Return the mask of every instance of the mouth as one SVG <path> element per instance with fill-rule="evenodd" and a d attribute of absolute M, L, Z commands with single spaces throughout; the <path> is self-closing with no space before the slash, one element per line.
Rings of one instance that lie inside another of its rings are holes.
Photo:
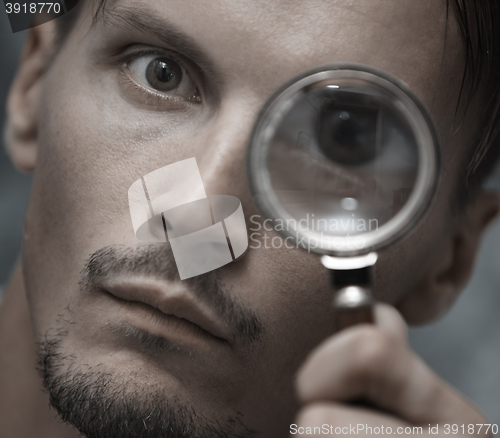
<path fill-rule="evenodd" d="M 101 290 L 117 304 L 124 308 L 129 324 L 139 329 L 174 342 L 187 343 L 191 340 L 205 342 L 216 342 L 228 345 L 232 343 L 234 337 L 229 327 L 213 309 L 196 299 L 183 286 L 148 278 L 142 277 L 138 278 L 129 278 L 105 282 L 101 284 Z"/>

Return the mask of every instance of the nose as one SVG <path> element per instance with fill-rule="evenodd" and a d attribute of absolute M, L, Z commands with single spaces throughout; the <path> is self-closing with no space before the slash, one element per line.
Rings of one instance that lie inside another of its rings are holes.
<path fill-rule="evenodd" d="M 248 235 L 245 217 L 253 210 L 253 204 L 247 183 L 246 160 L 248 140 L 262 103 L 257 99 L 239 97 L 235 99 L 225 99 L 216 116 L 199 134 L 194 140 L 196 153 L 195 157 L 201 179 L 200 183 L 207 195 L 197 201 L 185 204 L 163 213 L 170 242 L 172 246 L 181 278 L 186 278 L 215 269 L 237 259 L 242 259 L 248 247 Z"/>
<path fill-rule="evenodd" d="M 247 253 L 248 241 L 247 226 L 249 217 L 256 213 L 248 183 L 246 164 L 247 149 L 252 129 L 264 100 L 251 96 L 239 96 L 232 99 L 226 98 L 213 122 L 203 132 L 199 139 L 204 144 L 198 145 L 196 157 L 204 187 L 207 195 L 210 200 L 214 223 L 219 221 L 223 224 L 233 259 L 240 259 Z M 220 213 L 226 210 L 228 214 Z"/>
<path fill-rule="evenodd" d="M 254 123 L 264 102 L 262 98 L 248 95 L 244 97 L 227 98 L 221 107 L 216 118 L 209 128 L 203 132 L 203 138 L 199 140 L 204 143 L 204 147 L 197 148 L 198 152 L 196 158 L 207 194 L 224 194 L 238 197 L 246 208 L 252 208 L 251 196 L 249 191 L 246 165 L 247 147 Z"/>

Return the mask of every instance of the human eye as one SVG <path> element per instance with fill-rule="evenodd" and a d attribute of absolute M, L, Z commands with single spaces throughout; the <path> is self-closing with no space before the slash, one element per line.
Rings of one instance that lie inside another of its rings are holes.
<path fill-rule="evenodd" d="M 121 82 L 128 98 L 144 106 L 159 110 L 178 109 L 179 105 L 183 106 L 190 103 L 194 104 L 201 103 L 200 93 L 194 81 L 184 63 L 173 54 L 166 54 L 151 52 L 139 52 L 128 56 L 124 61 L 122 68 Z"/>

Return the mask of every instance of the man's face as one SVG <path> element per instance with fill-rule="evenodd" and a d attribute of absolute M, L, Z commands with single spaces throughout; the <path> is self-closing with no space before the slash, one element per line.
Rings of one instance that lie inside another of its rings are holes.
<path fill-rule="evenodd" d="M 262 1 L 239 1 L 124 0 L 108 3 L 104 17 L 94 25 L 89 4 L 44 78 L 39 106 L 37 162 L 24 239 L 24 268 L 31 313 L 38 342 L 46 338 L 55 344 L 51 360 L 60 367 L 55 374 L 63 377 L 70 392 L 81 390 L 87 378 L 86 407 L 92 407 L 91 397 L 109 397 L 109 409 L 104 408 L 99 419 L 103 428 L 118 411 L 130 418 L 130 430 L 138 431 L 170 418 L 162 405 L 194 425 L 241 434 L 254 430 L 268 437 L 286 433 L 297 406 L 293 395 L 293 375 L 310 350 L 333 331 L 329 278 L 316 256 L 298 249 L 252 248 L 240 260 L 191 280 L 180 280 L 172 267 L 172 256 L 168 244 L 147 245 L 136 240 L 131 223 L 127 194 L 130 185 L 145 174 L 164 166 L 195 156 L 208 194 L 230 194 L 241 199 L 246 218 L 258 213 L 248 190 L 245 161 L 248 138 L 261 106 L 282 83 L 309 68 L 333 62 L 356 62 L 379 68 L 405 81 L 432 112 L 442 137 L 445 173 L 434 208 L 413 234 L 382 254 L 376 273 L 376 297 L 394 303 L 417 284 L 428 268 L 433 253 L 447 235 L 448 206 L 468 136 L 449 137 L 462 70 L 458 34 L 451 14 L 445 47 L 446 7 L 444 1 Z M 170 90 L 159 89 L 161 82 L 151 82 L 147 65 L 160 56 L 182 71 L 182 80 Z M 206 330 L 173 316 L 165 317 L 151 307 L 114 298 L 108 291 L 149 297 L 149 304 L 166 299 L 167 312 L 192 315 Z"/>

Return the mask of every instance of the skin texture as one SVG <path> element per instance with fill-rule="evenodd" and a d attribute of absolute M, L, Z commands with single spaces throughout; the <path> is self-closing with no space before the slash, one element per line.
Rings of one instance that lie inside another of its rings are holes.
<path fill-rule="evenodd" d="M 138 246 L 130 221 L 127 192 L 133 181 L 160 167 L 195 156 L 208 194 L 231 194 L 241 199 L 246 218 L 258 213 L 246 185 L 245 156 L 248 136 L 261 106 L 279 85 L 310 67 L 333 62 L 356 62 L 382 69 L 406 82 L 431 111 L 443 142 L 443 179 L 434 205 L 414 233 L 382 253 L 376 269 L 375 297 L 398 308 L 409 323 L 422 323 L 437 317 L 451 305 L 469 277 L 482 232 L 500 208 L 497 195 L 480 192 L 460 216 L 450 208 L 465 158 L 472 145 L 476 120 L 469 118 L 451 135 L 462 70 L 462 52 L 456 23 L 450 14 L 445 45 L 446 10 L 444 1 L 284 1 L 202 1 L 192 2 L 156 0 L 141 2 L 110 2 L 106 8 L 130 20 L 127 9 L 132 7 L 173 24 L 194 41 L 213 67 L 199 66 L 184 53 L 180 54 L 201 97 L 200 103 L 162 99 L 148 106 L 130 80 L 125 86 L 117 54 L 152 47 L 165 54 L 177 50 L 150 34 L 123 28 L 123 22 L 92 25 L 89 5 L 52 64 L 54 22 L 32 29 L 8 103 L 9 115 L 6 138 L 13 161 L 21 170 L 34 171 L 33 189 L 26 218 L 22 258 L 24 286 L 10 287 L 9 294 L 23 294 L 25 286 L 35 340 L 40 342 L 48 331 L 68 326 L 59 317 L 70 305 L 72 325 L 61 345 L 64 354 L 76 356 L 71 366 L 86 372 L 98 369 L 113 373 L 118 382 L 132 381 L 140 388 L 162 387 L 167 397 L 179 397 L 207 417 L 227 418 L 243 412 L 243 423 L 264 437 L 286 436 L 291 423 L 307 424 L 369 422 L 376 424 L 482 423 L 481 415 L 429 371 L 409 349 L 404 340 L 404 324 L 393 307 L 382 307 L 379 325 L 358 327 L 333 337 L 328 276 L 315 256 L 299 250 L 254 248 L 239 260 L 216 271 L 223 292 L 259 317 L 265 330 L 261 343 L 251 348 L 238 342 L 231 349 L 213 348 L 204 343 L 193 355 L 175 351 L 144 354 L 135 346 L 118 347 L 119 336 L 106 328 L 129 317 L 112 301 L 80 291 L 80 273 L 91 253 L 109 245 Z M 364 396 L 382 411 L 369 411 L 343 403 Z M 168 288 L 189 292 L 192 284 L 169 280 Z M 297 380 L 298 401 L 295 395 L 295 374 L 307 358 Z M 383 399 L 377 389 L 382 383 L 389 388 Z M 427 402 L 435 397 L 443 402 L 434 407 Z M 389 372 L 388 357 L 397 371 Z M 418 368 L 418 382 L 410 371 Z"/>

